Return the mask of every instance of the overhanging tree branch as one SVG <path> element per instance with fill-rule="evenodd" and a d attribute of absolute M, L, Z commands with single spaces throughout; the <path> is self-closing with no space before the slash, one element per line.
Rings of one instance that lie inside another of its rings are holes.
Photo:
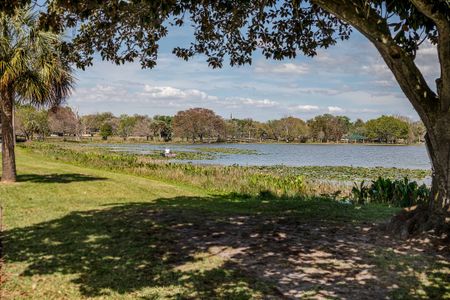
<path fill-rule="evenodd" d="M 430 89 L 421 72 L 415 64 L 413 56 L 408 53 L 399 46 L 394 40 L 385 19 L 380 16 L 376 11 L 363 1 L 341 1 L 319 0 L 312 0 L 312 2 L 317 4 L 325 10 L 348 23 L 354 27 L 373 43 L 386 63 L 393 73 L 399 85 L 424 122 L 428 124 L 432 123 L 433 116 L 438 107 L 439 102 L 436 94 Z"/>
<path fill-rule="evenodd" d="M 436 1 L 422 0 L 410 0 L 416 8 L 435 23 L 438 31 L 438 47 L 437 45 L 439 59 L 441 68 L 441 77 L 437 81 L 437 88 L 440 100 L 441 100 L 441 111 L 448 112 L 450 108 L 450 21 L 447 15 L 435 7 Z"/>

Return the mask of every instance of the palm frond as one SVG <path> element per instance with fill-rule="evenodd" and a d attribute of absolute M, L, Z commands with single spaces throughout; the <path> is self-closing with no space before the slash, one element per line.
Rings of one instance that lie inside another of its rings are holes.
<path fill-rule="evenodd" d="M 61 58 L 60 50 L 61 44 L 61 37 L 49 31 L 44 31 L 38 27 L 37 17 L 31 10 L 26 8 L 16 10 L 12 16 L 0 13 L 0 92 L 8 90 L 14 90 L 14 94 L 20 102 L 39 106 L 59 104 L 69 96 L 74 84 L 73 70 Z"/>

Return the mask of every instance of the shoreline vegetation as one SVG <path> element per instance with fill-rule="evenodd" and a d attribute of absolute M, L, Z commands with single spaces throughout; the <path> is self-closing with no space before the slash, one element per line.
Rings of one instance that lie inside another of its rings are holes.
<path fill-rule="evenodd" d="M 300 167 L 278 166 L 242 166 L 236 165 L 226 166 L 210 164 L 194 164 L 182 162 L 162 157 L 158 151 L 146 154 L 137 154 L 118 151 L 81 144 L 70 143 L 31 142 L 33 143 L 18 144 L 20 148 L 33 153 L 38 153 L 47 157 L 81 166 L 117 171 L 170 182 L 184 183 L 214 192 L 226 193 L 233 192 L 253 196 L 262 194 L 273 195 L 277 197 L 321 196 L 344 200 L 351 198 L 354 185 L 360 186 L 361 182 L 369 183 L 380 178 L 395 180 L 401 180 L 406 177 L 410 180 L 422 181 L 430 175 L 430 170 L 390 168 L 377 167 L 373 168 L 338 166 L 308 166 Z M 199 152 L 176 152 L 180 159 L 210 159 L 216 155 L 222 155 L 228 153 L 238 152 L 242 149 L 213 150 L 208 147 L 206 153 L 204 148 L 196 148 Z"/>

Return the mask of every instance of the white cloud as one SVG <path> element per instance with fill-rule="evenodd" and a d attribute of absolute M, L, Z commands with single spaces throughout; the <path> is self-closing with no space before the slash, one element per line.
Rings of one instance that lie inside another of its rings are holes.
<path fill-rule="evenodd" d="M 305 65 L 301 64 L 287 63 L 286 64 L 282 64 L 277 66 L 274 68 L 273 67 L 273 72 L 278 73 L 297 74 L 304 74 L 308 73 L 309 69 L 309 67 Z"/>
<path fill-rule="evenodd" d="M 278 102 L 267 99 L 260 100 L 248 98 L 247 98 L 243 100 L 243 104 L 254 105 L 257 107 L 272 107 L 278 104 Z"/>
<path fill-rule="evenodd" d="M 393 78 L 392 72 L 389 69 L 385 63 L 381 62 L 377 62 L 361 66 L 361 70 L 365 73 L 373 75 L 377 77 L 386 78 L 386 77 L 391 78 Z"/>
<path fill-rule="evenodd" d="M 388 80 L 375 80 L 374 83 L 380 86 L 385 87 L 391 87 L 396 84 L 395 83 L 395 82 Z"/>
<path fill-rule="evenodd" d="M 341 113 L 345 112 L 345 109 L 342 108 L 337 106 L 328 106 L 328 112 L 333 113 Z"/>
<path fill-rule="evenodd" d="M 76 102 L 106 102 L 111 101 L 118 102 L 128 100 L 129 95 L 126 89 L 116 86 L 98 84 L 94 87 L 88 88 L 79 88 L 75 90 L 70 98 Z"/>
<path fill-rule="evenodd" d="M 229 107 L 237 108 L 243 105 L 251 106 L 260 108 L 269 107 L 274 107 L 278 105 L 279 105 L 279 103 L 275 101 L 268 99 L 257 99 L 242 97 L 227 97 L 222 101 L 218 101 L 219 103 Z"/>
<path fill-rule="evenodd" d="M 190 99 L 195 98 L 203 100 L 207 100 L 210 96 L 206 93 L 196 89 L 180 89 L 168 86 L 151 86 L 147 84 L 144 87 L 144 92 L 139 94 L 144 97 L 157 98 L 164 99 L 162 98 L 179 99 Z"/>
<path fill-rule="evenodd" d="M 293 104 L 289 102 L 276 101 L 270 98 L 237 97 L 218 97 L 196 89 L 186 89 L 170 86 L 146 84 L 136 85 L 117 83 L 108 84 L 99 84 L 93 87 L 77 89 L 70 100 L 73 105 L 82 106 L 86 103 L 98 103 L 93 106 L 102 107 L 99 111 L 106 111 L 111 110 L 118 114 L 129 111 L 135 113 L 156 114 L 159 110 L 172 114 L 177 111 L 195 107 L 206 107 L 226 116 L 229 112 L 244 117 L 250 117 L 267 116 L 271 118 L 293 113 L 300 113 L 302 118 L 309 118 L 315 115 L 326 113 L 339 114 L 347 114 L 352 117 L 363 117 L 383 113 L 383 110 L 377 109 L 373 105 L 388 105 L 394 109 L 399 104 L 408 102 L 404 99 L 399 99 L 397 94 L 382 93 L 376 96 L 367 92 L 357 91 L 334 93 L 332 89 L 320 88 L 303 88 L 303 92 L 310 90 L 317 95 L 311 95 L 312 99 L 318 97 L 315 104 Z M 347 106 L 333 105 L 327 106 L 328 102 L 321 102 L 322 95 L 326 95 L 332 102 L 346 105 Z M 133 107 L 140 107 L 140 110 L 133 109 Z M 125 109 L 117 109 L 120 107 L 128 107 Z"/>
<path fill-rule="evenodd" d="M 356 114 L 365 113 L 377 113 L 380 111 L 376 109 L 370 109 L 364 108 L 362 109 L 351 109 L 345 110 L 352 113 L 358 113 Z"/>
<path fill-rule="evenodd" d="M 195 89 L 183 89 L 167 86 L 162 86 L 140 85 L 137 90 L 129 89 L 129 86 L 120 84 L 110 85 L 99 84 L 89 88 L 77 88 L 71 98 L 72 101 L 80 103 L 89 102 L 106 102 L 141 103 L 149 103 L 158 106 L 177 106 L 189 103 L 194 105 L 203 103 L 206 101 L 213 101 L 217 99 L 217 97 L 209 95 L 202 91 Z"/>
<path fill-rule="evenodd" d="M 313 105 L 298 105 L 290 108 L 291 110 L 299 112 L 311 112 L 318 111 L 320 109 L 319 106 Z"/>
<path fill-rule="evenodd" d="M 301 93 L 310 94 L 330 95 L 336 95 L 344 92 L 349 90 L 349 88 L 344 86 L 342 89 L 322 88 L 297 88 L 296 90 Z"/>
<path fill-rule="evenodd" d="M 300 75 L 307 74 L 309 71 L 309 66 L 305 64 L 287 63 L 270 64 L 265 62 L 264 62 L 259 64 L 259 65 L 255 67 L 255 71 L 258 73 L 265 73 L 263 74 L 273 73 L 291 75 Z"/>
<path fill-rule="evenodd" d="M 439 77 L 439 73 L 440 71 L 438 57 L 437 50 L 436 46 L 428 42 L 427 42 L 422 45 L 417 52 L 416 59 L 416 63 L 418 67 L 429 82 L 430 87 L 434 88 L 434 79 Z"/>

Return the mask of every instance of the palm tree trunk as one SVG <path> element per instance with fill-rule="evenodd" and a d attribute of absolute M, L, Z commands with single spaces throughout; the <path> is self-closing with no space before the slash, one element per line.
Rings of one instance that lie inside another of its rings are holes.
<path fill-rule="evenodd" d="M 13 118 L 13 93 L 8 92 L 6 93 L 2 93 L 0 101 L 1 106 L 2 136 L 2 173 L 1 182 L 16 182 L 16 167 L 15 162 L 14 141 Z"/>
<path fill-rule="evenodd" d="M 15 120 L 16 122 L 15 117 L 15 108 L 13 104 L 12 109 L 12 121 L 13 137 L 14 145 L 16 145 L 16 130 L 15 125 L 16 127 Z"/>

